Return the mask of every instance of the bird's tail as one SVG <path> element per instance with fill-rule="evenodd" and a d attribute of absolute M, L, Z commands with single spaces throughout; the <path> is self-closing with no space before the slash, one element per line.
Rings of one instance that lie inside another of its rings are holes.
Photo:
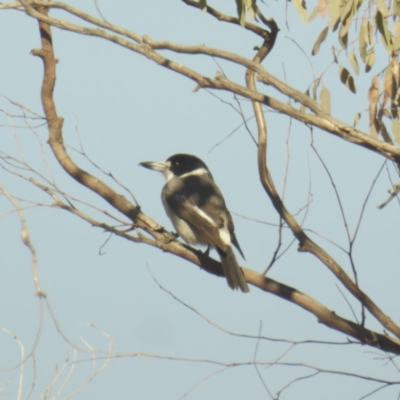
<path fill-rule="evenodd" d="M 232 247 L 228 247 L 226 253 L 219 249 L 217 249 L 220 256 L 223 270 L 225 276 L 229 287 L 234 290 L 240 289 L 243 293 L 249 293 L 250 291 L 247 283 L 244 278 L 243 272 L 239 266 L 233 251 Z"/>

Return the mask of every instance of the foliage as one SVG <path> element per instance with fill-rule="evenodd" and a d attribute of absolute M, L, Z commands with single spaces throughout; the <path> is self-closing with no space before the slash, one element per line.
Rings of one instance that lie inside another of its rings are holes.
<path fill-rule="evenodd" d="M 372 137 L 382 136 L 387 143 L 394 141 L 398 143 L 399 134 L 398 130 L 399 122 L 398 108 L 400 94 L 399 90 L 400 75 L 398 57 L 400 46 L 400 4 L 397 0 L 389 2 L 382 0 L 374 2 L 362 0 L 320 0 L 307 19 L 305 16 L 306 10 L 304 2 L 301 7 L 295 7 L 305 22 L 313 22 L 318 16 L 326 21 L 326 25 L 319 35 L 314 45 L 312 55 L 318 54 L 322 44 L 330 34 L 337 32 L 337 38 L 341 49 L 332 46 L 332 52 L 335 62 L 338 66 L 340 80 L 351 92 L 356 93 L 356 79 L 344 65 L 344 54 L 348 55 L 348 60 L 356 76 L 360 75 L 359 56 L 364 66 L 364 72 L 367 73 L 371 71 L 376 61 L 377 53 L 381 54 L 382 44 L 388 59 L 388 63 L 378 75 L 371 78 L 371 86 L 369 98 L 370 132 Z M 387 119 L 390 127 L 388 130 L 383 117 Z M 321 83 L 321 76 L 316 82 Z"/>

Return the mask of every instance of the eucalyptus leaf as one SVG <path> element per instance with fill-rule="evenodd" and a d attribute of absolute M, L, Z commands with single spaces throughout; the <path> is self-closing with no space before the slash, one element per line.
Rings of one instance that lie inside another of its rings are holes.
<path fill-rule="evenodd" d="M 341 81 L 351 92 L 356 93 L 356 87 L 354 79 L 348 70 L 344 67 L 340 66 L 339 69 L 339 76 Z"/>
<path fill-rule="evenodd" d="M 304 25 L 305 24 L 308 22 L 307 10 L 306 9 L 306 4 L 304 0 L 292 0 L 292 2 L 296 10 L 302 19 Z"/>
<path fill-rule="evenodd" d="M 349 61 L 353 69 L 357 76 L 358 74 L 359 76 L 359 66 L 354 50 L 350 53 L 349 57 Z"/>
<path fill-rule="evenodd" d="M 322 109 L 325 113 L 330 114 L 331 112 L 331 96 L 329 90 L 324 86 L 322 86 L 320 94 L 320 102 Z"/>
<path fill-rule="evenodd" d="M 319 35 L 316 42 L 315 43 L 312 50 L 312 55 L 317 55 L 320 49 L 320 46 L 327 36 L 329 28 L 327 27 L 325 27 Z"/>

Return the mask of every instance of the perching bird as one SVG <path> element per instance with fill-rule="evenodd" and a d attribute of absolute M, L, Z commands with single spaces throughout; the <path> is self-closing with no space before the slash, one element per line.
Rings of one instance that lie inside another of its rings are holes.
<path fill-rule="evenodd" d="M 220 190 L 214 181 L 211 173 L 204 162 L 195 156 L 186 154 L 177 154 L 172 156 L 165 162 L 143 162 L 139 164 L 146 168 L 162 172 L 167 181 L 162 190 L 162 201 L 167 214 L 171 220 L 178 234 L 189 244 L 202 244 L 216 249 L 220 256 L 224 274 L 227 280 L 228 286 L 234 290 L 238 289 L 248 294 L 249 288 L 244 278 L 243 272 L 239 266 L 233 251 L 231 244 L 235 245 L 239 252 L 244 257 L 235 235 L 233 222 Z"/>

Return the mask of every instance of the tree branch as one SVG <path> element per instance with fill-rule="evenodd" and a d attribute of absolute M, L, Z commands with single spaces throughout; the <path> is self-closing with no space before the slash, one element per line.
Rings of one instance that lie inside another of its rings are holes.
<path fill-rule="evenodd" d="M 257 124 L 258 132 L 258 165 L 260 180 L 265 190 L 272 202 L 275 209 L 287 224 L 299 242 L 299 250 L 313 254 L 316 257 L 340 280 L 350 293 L 360 301 L 381 324 L 400 339 L 400 327 L 391 320 L 351 279 L 334 259 L 326 252 L 309 238 L 293 216 L 290 213 L 285 206 L 276 189 L 274 183 L 267 166 L 267 127 L 261 103 L 260 102 L 252 101 L 253 108 Z M 252 61 L 261 63 L 271 50 L 275 42 L 277 31 L 272 30 L 271 37 L 265 40 L 262 46 Z M 246 72 L 246 83 L 248 88 L 254 92 L 256 91 L 255 78 L 255 72 L 249 68 Z"/>
<path fill-rule="evenodd" d="M 44 76 L 42 86 L 42 102 L 49 128 L 49 143 L 55 156 L 60 164 L 69 175 L 78 182 L 98 194 L 117 210 L 135 222 L 135 227 L 142 229 L 156 239 L 147 243 L 202 267 L 206 271 L 218 276 L 223 276 L 221 263 L 175 240 L 171 240 L 171 236 L 154 221 L 144 214 L 140 210 L 101 181 L 77 166 L 67 153 L 63 143 L 62 130 L 63 119 L 58 117 L 53 97 L 56 72 L 56 66 L 50 26 L 46 21 L 57 26 L 65 28 L 65 24 L 55 23 L 53 19 L 47 17 L 47 8 L 34 9 L 28 0 L 21 0 L 28 13 L 38 19 L 42 44 L 42 49 L 32 51 L 36 55 L 42 58 L 44 65 Z M 299 306 L 315 315 L 320 322 L 332 328 L 355 338 L 361 342 L 380 349 L 400 355 L 400 341 L 368 330 L 352 322 L 338 316 L 313 299 L 295 289 L 266 277 L 249 269 L 243 268 L 246 280 L 253 285 L 263 290 L 274 294 Z M 277 194 L 266 168 L 266 128 L 259 102 L 255 102 L 255 111 L 260 125 L 259 162 L 262 183 L 266 186 L 272 200 L 278 211 L 289 225 L 300 242 L 303 251 L 308 251 L 323 259 L 324 264 L 330 266 L 331 270 L 336 271 L 337 276 L 343 281 L 342 270 L 329 256 L 320 249 L 310 240 L 285 207 Z M 162 65 L 178 71 L 189 71 L 194 77 L 196 73 L 169 61 L 156 53 L 147 44 L 135 45 L 130 42 L 129 47 L 153 59 L 161 61 Z M 277 32 L 272 29 L 270 36 L 265 41 L 257 56 L 256 63 L 260 62 L 272 48 Z M 250 93 L 252 98 L 258 98 L 259 94 L 255 90 L 254 71 L 249 70 L 248 75 L 251 79 L 253 87 L 249 89 L 242 88 Z M 213 81 L 198 75 L 199 82 L 206 82 L 217 87 L 221 83 L 221 88 L 226 86 L 220 78 Z M 108 33 L 97 30 L 95 35 L 107 37 Z M 383 323 L 385 327 L 393 332 L 393 324 Z M 78 28 L 79 33 L 88 34 L 87 28 Z M 121 38 L 113 37 L 112 41 L 121 44 Z M 106 230 L 105 223 L 98 226 Z M 83 217 L 78 213 L 74 213 L 78 216 Z M 355 285 L 350 281 L 349 285 Z M 356 291 L 357 296 L 361 293 Z"/>
<path fill-rule="evenodd" d="M 207 5 L 205 11 L 209 14 L 217 19 L 217 20 L 233 24 L 240 26 L 240 20 L 236 17 L 232 17 L 222 13 L 215 9 Z M 254 24 L 250 23 L 246 21 L 243 27 L 248 30 L 265 39 L 269 34 L 267 31 Z M 200 3 L 198 1 L 188 0 L 181 0 L 186 4 L 196 8 L 201 9 Z"/>
<path fill-rule="evenodd" d="M 260 102 L 283 114 L 293 117 L 301 122 L 315 126 L 342 139 L 354 144 L 359 145 L 375 152 L 393 161 L 400 163 L 400 150 L 391 144 L 379 141 L 360 131 L 322 112 L 320 106 L 308 96 L 290 87 L 271 75 L 260 65 L 236 54 L 203 46 L 183 46 L 167 42 L 158 43 L 129 31 L 95 18 L 75 8 L 63 3 L 55 2 L 48 2 L 37 0 L 21 0 L 28 14 L 35 18 L 62 29 L 85 35 L 100 37 L 127 48 L 144 56 L 159 64 L 196 82 L 200 88 L 207 88 L 230 91 L 243 96 L 253 101 Z M 271 97 L 249 89 L 221 77 L 213 79 L 204 76 L 193 70 L 171 60 L 154 51 L 156 49 L 164 49 L 186 54 L 202 54 L 220 58 L 236 63 L 254 71 L 259 75 L 258 79 L 274 87 L 279 91 L 313 111 L 316 115 L 307 114 L 298 110 Z M 84 28 L 65 21 L 49 17 L 36 11 L 33 6 L 62 9 L 86 21 L 129 38 L 138 44 L 100 29 Z M 269 33 L 264 30 L 267 38 Z"/>

